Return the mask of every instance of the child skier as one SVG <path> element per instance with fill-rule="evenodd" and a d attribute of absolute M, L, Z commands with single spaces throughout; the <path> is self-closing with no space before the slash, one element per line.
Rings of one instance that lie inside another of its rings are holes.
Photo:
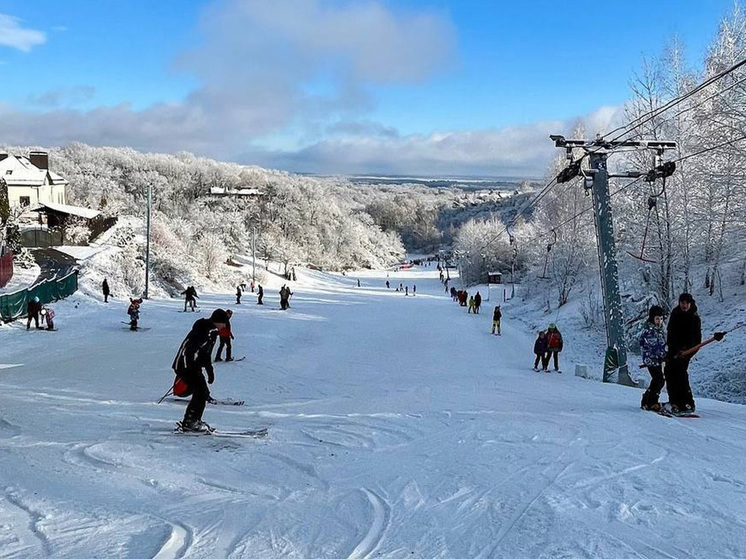
<path fill-rule="evenodd" d="M 543 372 L 548 372 L 547 340 L 545 331 L 540 331 L 534 345 L 534 355 L 535 353 L 534 369 L 537 373 L 539 370 L 539 363 L 541 362 Z"/>
<path fill-rule="evenodd" d="M 54 319 L 55 313 L 50 307 L 44 306 L 40 312 L 41 316 L 42 322 L 46 322 L 47 326 L 47 330 L 54 330 Z"/>
<path fill-rule="evenodd" d="M 130 318 L 130 330 L 134 331 L 138 329 L 138 324 L 140 312 L 140 306 L 143 301 L 141 298 L 134 299 L 130 297 L 130 304 L 128 308 L 127 313 Z"/>
<path fill-rule="evenodd" d="M 225 361 L 228 362 L 233 361 L 232 352 L 232 347 L 231 340 L 235 338 L 232 333 L 230 322 L 233 312 L 232 310 L 225 310 L 228 320 L 227 320 L 224 327 L 218 327 L 218 333 L 220 341 L 219 347 L 215 359 L 216 362 L 224 361 L 221 356 L 223 348 L 226 347 L 226 357 Z"/>
<path fill-rule="evenodd" d="M 639 341 L 642 351 L 643 364 L 651 375 L 651 384 L 642 396 L 641 405 L 642 409 L 653 411 L 660 411 L 659 395 L 665 383 L 662 367 L 666 354 L 666 333 L 663 328 L 664 316 L 664 311 L 662 307 L 655 305 L 649 309 L 648 319 L 640 336 Z"/>
<path fill-rule="evenodd" d="M 475 301 L 474 296 L 470 296 L 468 300 L 468 309 L 467 313 L 477 312 L 475 312 Z"/>
<path fill-rule="evenodd" d="M 554 370 L 559 373 L 558 356 L 563 348 L 563 339 L 561 334 L 554 323 L 551 323 L 548 328 L 547 333 L 547 357 L 546 355 L 547 367 L 550 358 L 553 357 L 554 363 Z"/>

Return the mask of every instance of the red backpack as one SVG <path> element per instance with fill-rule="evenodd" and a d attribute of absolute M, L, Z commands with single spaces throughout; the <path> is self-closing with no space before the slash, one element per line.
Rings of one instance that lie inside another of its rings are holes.
<path fill-rule="evenodd" d="M 193 391 L 186 382 L 182 378 L 177 376 L 174 383 L 172 390 L 174 395 L 178 397 L 186 397 L 191 395 Z"/>

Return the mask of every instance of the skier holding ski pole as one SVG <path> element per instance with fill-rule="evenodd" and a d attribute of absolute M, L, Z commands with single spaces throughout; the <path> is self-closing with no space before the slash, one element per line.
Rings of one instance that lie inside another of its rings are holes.
<path fill-rule="evenodd" d="M 210 396 L 208 385 L 214 382 L 214 372 L 212 364 L 212 350 L 218 335 L 219 329 L 227 327 L 229 320 L 227 313 L 221 309 L 216 309 L 210 317 L 197 320 L 181 345 L 173 362 L 172 367 L 177 377 L 187 384 L 192 393 L 192 397 L 186 409 L 183 421 L 177 424 L 181 431 L 210 431 L 210 427 L 201 420 L 207 402 Z M 203 367 L 207 374 L 207 382 L 202 372 Z"/>

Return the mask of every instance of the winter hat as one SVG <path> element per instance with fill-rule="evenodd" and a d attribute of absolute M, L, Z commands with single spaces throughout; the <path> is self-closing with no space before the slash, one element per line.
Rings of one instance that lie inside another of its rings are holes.
<path fill-rule="evenodd" d="M 210 320 L 214 323 L 226 323 L 229 321 L 229 317 L 225 310 L 221 309 L 217 309 L 211 314 Z"/>
<path fill-rule="evenodd" d="M 657 305 L 653 305 L 649 310 L 648 322 L 654 323 L 654 318 L 659 316 L 664 318 L 665 314 L 663 308 Z"/>
<path fill-rule="evenodd" d="M 679 297 L 679 302 L 688 302 L 693 304 L 695 302 L 694 299 L 690 293 L 681 293 Z"/>
<path fill-rule="evenodd" d="M 33 302 L 38 303 L 40 302 L 40 300 L 38 296 L 36 296 L 33 298 Z"/>
<path fill-rule="evenodd" d="M 556 325 L 554 323 L 550 323 L 548 327 L 549 330 L 553 330 L 556 329 Z"/>

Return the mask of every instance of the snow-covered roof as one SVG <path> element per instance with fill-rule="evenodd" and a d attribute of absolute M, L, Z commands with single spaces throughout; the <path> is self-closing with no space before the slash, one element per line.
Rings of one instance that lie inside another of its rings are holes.
<path fill-rule="evenodd" d="M 239 187 L 239 188 L 211 187 L 210 192 L 211 195 L 225 195 L 248 196 L 258 196 L 262 194 L 261 190 L 256 188 L 252 188 L 248 187 L 244 188 Z"/>
<path fill-rule="evenodd" d="M 18 156 L 10 155 L 0 161 L 0 178 L 4 179 L 8 187 L 23 186 L 39 187 L 44 185 L 47 178 L 50 184 L 67 184 L 66 180 L 58 174 L 52 172 L 46 169 L 41 169 L 32 164 L 30 160 L 23 156 Z"/>
<path fill-rule="evenodd" d="M 98 216 L 101 212 L 88 208 L 87 208 L 55 203 L 40 203 L 30 211 L 43 211 L 44 208 L 61 213 L 82 217 L 86 219 L 92 219 Z"/>

